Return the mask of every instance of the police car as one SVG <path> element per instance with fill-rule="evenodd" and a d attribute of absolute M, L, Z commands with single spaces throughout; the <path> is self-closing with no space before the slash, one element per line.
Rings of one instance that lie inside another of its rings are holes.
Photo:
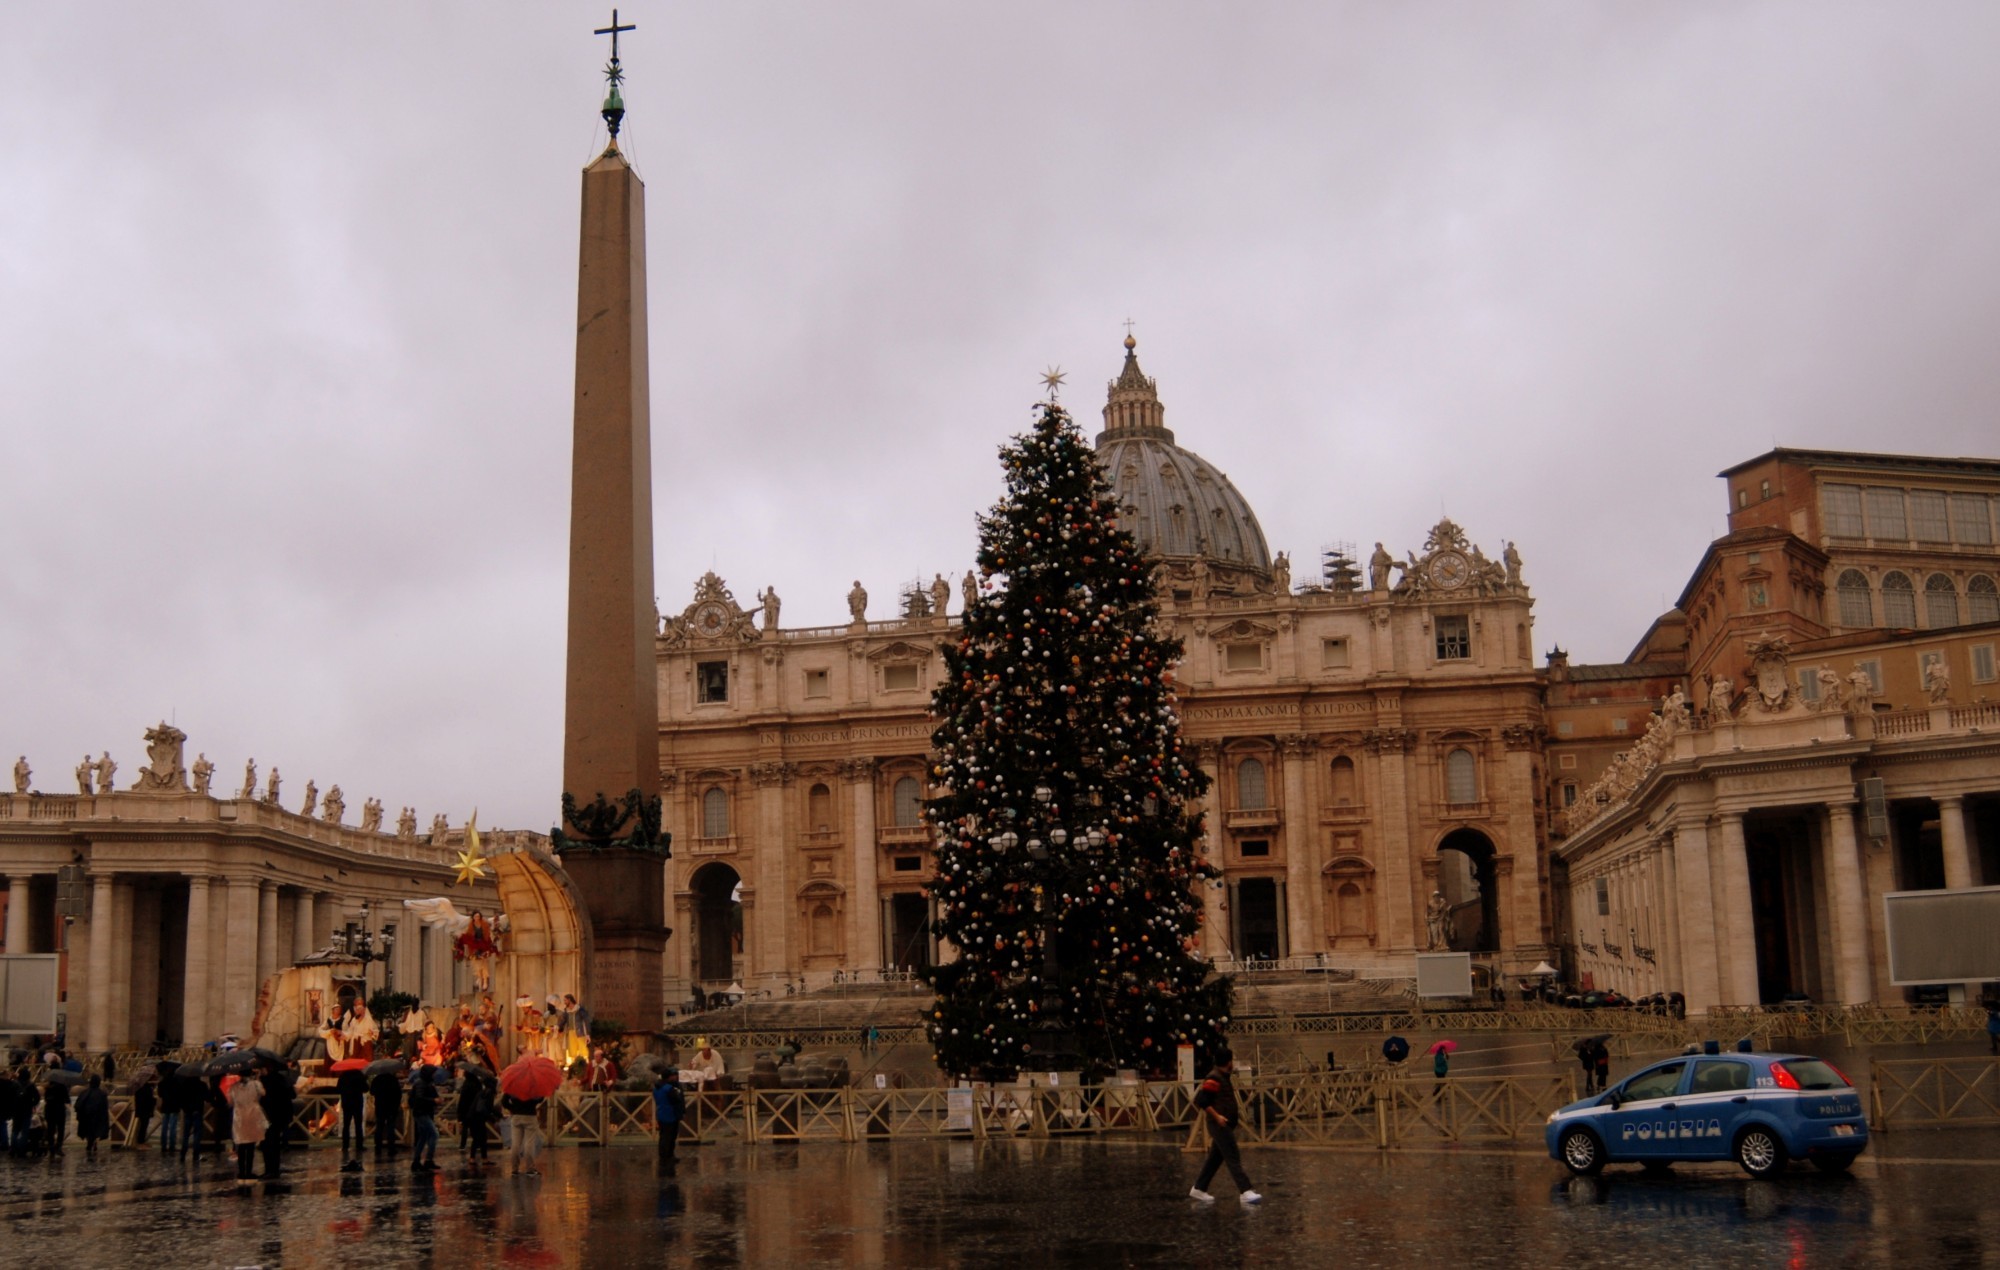
<path fill-rule="evenodd" d="M 1735 1160 L 1747 1173 L 1759 1178 L 1779 1172 L 1791 1159 L 1808 1159 L 1824 1172 L 1846 1169 L 1867 1144 L 1868 1132 L 1860 1097 L 1844 1074 L 1822 1059 L 1799 1055 L 1718 1052 L 1711 1042 L 1707 1051 L 1652 1064 L 1601 1093 L 1565 1106 L 1549 1116 L 1545 1138 L 1550 1155 L 1578 1174 L 1595 1174 L 1607 1163 L 1638 1163 L 1655 1170 L 1675 1162 Z"/>

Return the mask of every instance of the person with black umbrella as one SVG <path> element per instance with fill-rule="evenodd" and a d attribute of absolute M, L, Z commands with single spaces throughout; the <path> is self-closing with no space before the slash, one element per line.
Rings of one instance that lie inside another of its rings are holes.
<path fill-rule="evenodd" d="M 394 1068 L 387 1068 L 372 1078 L 369 1088 L 373 1101 L 376 1152 L 378 1156 L 392 1154 L 397 1146 L 398 1127 L 402 1110 L 402 1087 Z"/>
<path fill-rule="evenodd" d="M 296 1098 L 295 1083 L 285 1063 L 267 1061 L 260 1065 L 263 1070 L 262 1081 L 264 1091 L 260 1106 L 268 1123 L 262 1146 L 265 1179 L 278 1178 L 282 1173 L 282 1151 L 291 1128 Z"/>
<path fill-rule="evenodd" d="M 135 1147 L 144 1147 L 147 1142 L 150 1125 L 156 1109 L 156 1097 L 153 1078 L 141 1080 L 133 1093 L 134 1143 Z"/>

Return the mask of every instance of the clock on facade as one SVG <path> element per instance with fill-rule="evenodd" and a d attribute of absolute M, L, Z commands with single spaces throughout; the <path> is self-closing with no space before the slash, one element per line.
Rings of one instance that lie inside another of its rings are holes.
<path fill-rule="evenodd" d="M 1469 560 L 1462 554 L 1454 550 L 1436 553 L 1428 564 L 1428 572 L 1431 583 L 1443 589 L 1454 589 L 1460 587 L 1468 580 L 1470 573 Z"/>
<path fill-rule="evenodd" d="M 721 634 L 727 625 L 728 616 L 720 602 L 710 601 L 701 605 L 695 612 L 693 625 L 702 636 L 713 637 Z"/>

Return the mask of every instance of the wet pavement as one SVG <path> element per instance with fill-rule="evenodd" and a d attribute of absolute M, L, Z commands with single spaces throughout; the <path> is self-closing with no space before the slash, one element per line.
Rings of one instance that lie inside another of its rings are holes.
<path fill-rule="evenodd" d="M 1198 1158 L 1167 1142 L 1065 1140 L 690 1148 L 674 1178 L 660 1178 L 646 1147 L 558 1148 L 543 1155 L 541 1178 L 508 1178 L 495 1166 L 474 1170 L 447 1149 L 441 1173 L 414 1177 L 401 1162 L 344 1175 L 332 1149 L 292 1153 L 284 1186 L 237 1191 L 226 1163 L 187 1168 L 151 1152 L 116 1152 L 93 1164 L 73 1148 L 63 1162 L 0 1160 L 0 1246 L 16 1265 L 305 1266 L 343 1263 L 456 1267 L 682 1264 L 701 1266 L 1345 1265 L 1354 1266 L 1757 1266 L 2000 1265 L 2000 1130 L 1931 1130 L 1884 1135 L 1845 1178 L 1796 1169 L 1776 1181 L 1754 1182 L 1729 1165 L 1680 1166 L 1664 1177 L 1616 1167 L 1597 1179 L 1573 1179 L 1531 1144 L 1387 1152 L 1251 1146 L 1245 1161 L 1266 1202 L 1254 1210 L 1240 1206 L 1224 1178 L 1212 1207 L 1185 1198 Z"/>

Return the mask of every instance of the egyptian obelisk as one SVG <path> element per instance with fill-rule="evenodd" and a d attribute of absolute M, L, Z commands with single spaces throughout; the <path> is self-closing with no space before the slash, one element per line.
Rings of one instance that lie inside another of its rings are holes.
<path fill-rule="evenodd" d="M 606 70 L 610 88 L 603 109 L 611 143 L 583 172 L 573 437 L 563 819 L 552 837 L 588 908 L 592 942 L 584 989 L 595 1019 L 618 1022 L 626 1032 L 651 1032 L 661 1024 L 666 840 L 660 825 L 646 294 L 644 186 L 617 146 L 623 107 L 616 36 L 624 30 L 613 13 L 612 56 Z"/>

